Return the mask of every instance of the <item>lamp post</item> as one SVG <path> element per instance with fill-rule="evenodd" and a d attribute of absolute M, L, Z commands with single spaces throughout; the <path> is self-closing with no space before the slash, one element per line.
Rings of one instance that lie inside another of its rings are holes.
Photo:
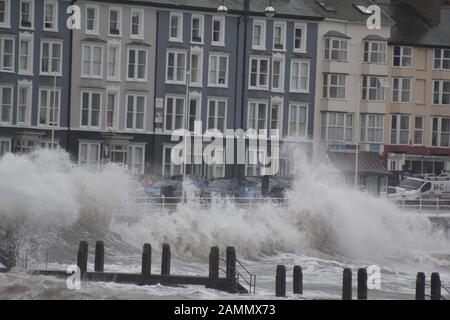
<path fill-rule="evenodd" d="M 55 131 L 55 120 L 56 102 L 56 81 L 57 73 L 55 70 L 54 74 L 53 91 L 53 100 L 52 113 L 52 117 L 51 122 L 52 120 L 51 133 L 51 149 L 53 150 L 55 149 L 54 145 Z"/>

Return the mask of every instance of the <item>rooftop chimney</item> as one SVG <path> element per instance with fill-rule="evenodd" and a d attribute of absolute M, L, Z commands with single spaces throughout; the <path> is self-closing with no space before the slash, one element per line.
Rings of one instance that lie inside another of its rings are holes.
<path fill-rule="evenodd" d="M 431 26 L 436 26 L 440 24 L 441 12 L 441 8 L 442 4 L 449 0 L 401 0 L 402 3 L 408 4 L 414 7 L 419 15 L 421 15 L 427 22 Z"/>

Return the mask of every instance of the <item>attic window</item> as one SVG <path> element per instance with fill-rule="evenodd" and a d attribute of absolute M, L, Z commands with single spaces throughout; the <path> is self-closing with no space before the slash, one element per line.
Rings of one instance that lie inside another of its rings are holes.
<path fill-rule="evenodd" d="M 325 11 L 331 12 L 335 12 L 337 10 L 334 7 L 327 2 L 325 1 L 316 1 L 318 5 L 322 7 Z"/>
<path fill-rule="evenodd" d="M 369 8 L 364 5 L 356 4 L 353 5 L 362 13 L 365 14 L 372 14 L 372 11 L 368 9 Z"/>

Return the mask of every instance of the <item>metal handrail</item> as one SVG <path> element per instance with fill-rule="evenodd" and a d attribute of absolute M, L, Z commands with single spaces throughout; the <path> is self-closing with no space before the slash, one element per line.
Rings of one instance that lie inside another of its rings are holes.
<path fill-rule="evenodd" d="M 249 278 L 247 281 L 247 279 L 243 274 L 236 269 L 235 271 L 238 276 L 237 275 L 236 279 L 238 283 L 239 278 L 242 278 L 244 281 L 249 287 L 249 293 L 251 294 L 253 288 L 253 293 L 257 292 L 256 291 L 256 275 L 251 274 L 240 261 L 236 259 L 236 263 L 248 274 Z M 219 257 L 219 261 L 220 260 L 226 263 L 226 259 Z M 218 268 L 223 271 L 226 275 L 226 271 L 220 267 Z"/>

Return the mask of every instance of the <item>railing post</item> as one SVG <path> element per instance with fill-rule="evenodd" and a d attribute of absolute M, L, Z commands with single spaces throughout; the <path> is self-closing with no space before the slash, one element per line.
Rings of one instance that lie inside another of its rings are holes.
<path fill-rule="evenodd" d="M 302 268 L 299 266 L 294 266 L 293 271 L 293 294 L 303 294 L 303 279 Z"/>
<path fill-rule="evenodd" d="M 218 280 L 219 276 L 219 248 L 217 247 L 211 247 L 210 251 L 209 260 L 209 280 L 212 282 Z"/>
<path fill-rule="evenodd" d="M 431 276 L 431 290 L 430 294 L 431 296 L 431 300 L 441 300 L 441 282 L 439 273 L 432 273 Z"/>
<path fill-rule="evenodd" d="M 420 197 L 419 200 L 419 211 L 422 212 L 422 197 Z"/>
<path fill-rule="evenodd" d="M 170 275 L 171 257 L 170 245 L 168 244 L 163 244 L 162 252 L 161 271 L 161 275 Z"/>
<path fill-rule="evenodd" d="M 419 272 L 418 274 L 417 272 L 416 283 L 416 288 L 415 299 L 418 300 L 425 300 L 425 275 L 423 272 Z"/>
<path fill-rule="evenodd" d="M 367 270 L 364 268 L 359 268 L 358 271 L 357 284 L 358 282 L 357 290 L 357 294 L 358 300 L 367 300 Z"/>
<path fill-rule="evenodd" d="M 233 247 L 227 247 L 226 252 L 226 278 L 227 280 L 232 282 L 236 282 L 236 255 L 235 248 Z"/>
<path fill-rule="evenodd" d="M 141 272 L 144 277 L 149 277 L 151 274 L 151 258 L 152 252 L 151 244 L 147 243 L 146 242 L 143 246 Z"/>
<path fill-rule="evenodd" d="M 439 210 L 439 197 L 437 197 L 436 208 L 437 213 Z"/>
<path fill-rule="evenodd" d="M 277 265 L 276 272 L 276 276 L 275 293 L 276 297 L 286 297 L 286 267 L 283 265 Z"/>
<path fill-rule="evenodd" d="M 97 241 L 96 244 L 95 251 L 95 255 L 94 268 L 95 272 L 103 272 L 104 270 L 104 242 L 102 241 Z"/>
<path fill-rule="evenodd" d="M 345 268 L 343 272 L 343 276 L 342 295 L 342 300 L 352 300 L 352 270 L 349 268 Z"/>
<path fill-rule="evenodd" d="M 77 266 L 79 267 L 81 275 L 82 278 L 87 271 L 88 253 L 88 243 L 85 241 L 81 241 L 79 245 L 78 253 L 77 258 Z"/>

